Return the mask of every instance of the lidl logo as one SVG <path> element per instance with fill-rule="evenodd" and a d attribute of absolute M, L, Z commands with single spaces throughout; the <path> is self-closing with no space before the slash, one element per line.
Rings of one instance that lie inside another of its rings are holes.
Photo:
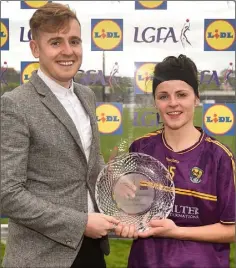
<path fill-rule="evenodd" d="M 148 94 L 152 93 L 152 85 L 154 69 L 156 64 L 156 62 L 135 62 L 135 71 L 134 75 L 135 79 L 135 93 L 138 94 Z"/>
<path fill-rule="evenodd" d="M 235 136 L 235 104 L 231 103 L 227 104 L 204 104 L 203 109 L 204 114 L 203 121 L 203 127 L 206 132 L 210 135 L 220 135 L 231 136 Z"/>
<path fill-rule="evenodd" d="M 33 71 L 38 70 L 39 68 L 39 62 L 21 62 L 21 84 L 23 84 L 29 81 L 29 79 L 31 76 Z"/>
<path fill-rule="evenodd" d="M 167 8 L 167 1 L 135 1 L 135 8 L 136 10 L 149 9 L 151 10 L 156 9 L 161 9 L 166 10 Z"/>
<path fill-rule="evenodd" d="M 123 20 L 121 19 L 92 19 L 91 22 L 91 50 L 94 51 L 123 51 Z"/>
<path fill-rule="evenodd" d="M 0 27 L 0 50 L 9 50 L 9 19 L 0 19 L 1 26 Z"/>
<path fill-rule="evenodd" d="M 236 20 L 234 19 L 205 19 L 204 24 L 204 50 L 207 51 L 235 51 L 236 47 L 235 38 L 235 34 Z"/>
<path fill-rule="evenodd" d="M 96 116 L 98 125 L 98 129 L 101 134 L 111 134 L 115 135 L 118 134 L 122 134 L 122 104 L 120 103 L 110 102 L 112 103 L 97 103 L 96 112 Z"/>
<path fill-rule="evenodd" d="M 50 1 L 21 1 L 21 9 L 37 9 L 52 1 L 48 0 Z"/>

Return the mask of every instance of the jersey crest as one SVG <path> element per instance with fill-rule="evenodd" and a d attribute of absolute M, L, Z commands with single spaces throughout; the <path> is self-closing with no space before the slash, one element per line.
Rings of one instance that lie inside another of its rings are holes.
<path fill-rule="evenodd" d="M 202 178 L 203 172 L 203 170 L 197 167 L 193 167 L 190 172 L 190 180 L 194 183 L 200 183 Z"/>

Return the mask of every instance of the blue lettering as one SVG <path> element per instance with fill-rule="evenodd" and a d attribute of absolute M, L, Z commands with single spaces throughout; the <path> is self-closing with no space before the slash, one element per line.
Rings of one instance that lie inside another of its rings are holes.
<path fill-rule="evenodd" d="M 209 123 L 214 122 L 210 119 L 212 118 L 208 116 L 206 118 L 206 122 Z"/>
<path fill-rule="evenodd" d="M 147 120 L 147 116 L 151 114 L 153 114 L 153 112 L 144 112 L 142 116 L 141 123 L 142 121 L 142 126 L 148 126 L 146 127 L 150 126 L 154 126 L 156 122 L 156 125 L 158 125 L 157 120 L 150 120 L 150 122 L 148 125 Z"/>
<path fill-rule="evenodd" d="M 152 27 L 148 27 L 143 30 L 141 34 L 141 36 L 139 39 L 139 27 L 134 27 L 134 42 L 139 43 L 144 43 L 142 42 L 148 43 L 152 43 L 156 41 L 156 43 L 158 43 L 162 40 L 164 44 L 167 40 L 167 39 L 171 38 L 174 43 L 177 43 L 178 41 L 176 38 L 175 33 L 173 27 L 165 28 L 167 27 L 162 27 L 156 28 Z M 165 32 L 163 36 L 163 32 L 165 31 L 169 31 L 166 33 Z M 156 36 L 155 34 L 156 31 Z"/>
<path fill-rule="evenodd" d="M 220 34 L 220 38 L 233 38 L 233 35 L 229 32 L 221 32 Z"/>
<path fill-rule="evenodd" d="M 118 116 L 113 116 L 113 121 L 115 122 L 119 122 L 120 120 L 116 117 Z"/>
<path fill-rule="evenodd" d="M 143 81 L 144 79 L 142 75 L 138 75 L 138 81 Z"/>
<path fill-rule="evenodd" d="M 213 69 L 212 75 L 208 82 L 209 85 L 213 79 L 216 83 L 216 85 L 220 86 L 220 82 L 216 71 L 214 70 Z"/>
<path fill-rule="evenodd" d="M 95 38 L 100 38 L 102 36 L 98 33 L 100 32 L 95 32 L 94 37 Z"/>
<path fill-rule="evenodd" d="M 106 121 L 109 122 L 113 121 L 113 117 L 111 116 L 106 116 Z"/>
<path fill-rule="evenodd" d="M 106 33 L 106 38 L 120 38 L 120 34 L 119 36 L 118 32 L 106 32 L 105 35 Z M 102 34 L 98 33 L 100 32 L 95 32 L 94 34 L 94 38 L 101 38 Z"/>
<path fill-rule="evenodd" d="M 107 38 L 120 38 L 119 34 L 116 32 L 107 32 L 106 35 L 107 33 Z"/>
<path fill-rule="evenodd" d="M 204 70 L 200 72 L 200 84 L 207 83 L 205 84 L 209 84 L 213 81 L 215 82 L 217 86 L 220 86 L 220 82 L 219 77 L 216 71 L 214 70 L 213 69 L 212 74 L 209 80 L 207 81 L 205 78 L 206 75 L 211 73 L 210 72 L 209 70 Z"/>
<path fill-rule="evenodd" d="M 225 122 L 225 117 L 220 117 L 219 115 L 218 122 L 220 123 Z"/>
<path fill-rule="evenodd" d="M 102 71 L 103 70 L 97 70 L 99 71 L 93 70 L 89 70 L 85 72 L 84 70 L 78 70 L 78 73 L 81 73 L 81 77 L 79 79 L 79 83 L 85 85 L 98 85 L 100 84 L 104 86 L 108 84 L 107 83 L 105 80 L 105 77 Z"/>
<path fill-rule="evenodd" d="M 20 42 L 28 42 L 32 39 L 31 34 L 31 30 L 28 31 L 27 35 L 27 39 L 24 39 L 24 37 L 25 27 L 19 27 L 21 28 L 20 35 Z"/>
<path fill-rule="evenodd" d="M 208 32 L 207 38 L 214 38 L 214 34 L 213 36 L 212 32 Z"/>
<path fill-rule="evenodd" d="M 234 37 L 231 32 L 220 32 L 219 35 L 220 38 L 234 38 Z M 207 34 L 207 38 L 215 38 L 215 33 L 209 32 Z"/>
<path fill-rule="evenodd" d="M 231 121 L 230 117 L 226 117 L 225 116 L 226 120 L 225 122 L 229 123 L 227 122 L 232 122 L 232 119 Z"/>
<path fill-rule="evenodd" d="M 203 70 L 202 72 L 201 70 L 200 79 L 200 84 L 204 83 L 205 81 L 204 82 L 205 73 L 210 73 L 210 71 L 208 70 Z"/>
<path fill-rule="evenodd" d="M 138 120 L 138 112 L 134 112 L 134 116 L 133 123 L 134 126 L 138 126 L 139 125 Z"/>
<path fill-rule="evenodd" d="M 172 38 L 173 42 L 176 43 L 178 42 L 175 35 L 173 27 L 169 27 L 169 30 L 165 38 L 163 38 L 159 37 L 159 40 L 157 37 L 157 41 L 155 42 L 160 42 L 158 41 L 163 40 L 164 44 L 166 42 L 168 38 Z M 167 28 L 163 27 L 161 27 L 165 29 Z"/>
<path fill-rule="evenodd" d="M 225 117 L 219 116 L 218 119 L 218 123 L 230 123 L 233 121 L 229 118 L 231 117 Z M 212 123 L 213 121 L 210 116 L 209 118 L 207 115 L 206 119 L 206 123 Z"/>
<path fill-rule="evenodd" d="M 0 37 L 6 37 L 7 36 L 2 30 L 0 33 Z"/>

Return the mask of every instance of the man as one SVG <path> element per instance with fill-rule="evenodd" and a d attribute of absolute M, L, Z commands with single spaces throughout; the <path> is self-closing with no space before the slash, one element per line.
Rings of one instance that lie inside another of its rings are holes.
<path fill-rule="evenodd" d="M 105 267 L 104 254 L 109 254 L 109 247 L 106 235 L 118 221 L 112 217 L 97 213 L 98 209 L 95 202 L 95 185 L 96 179 L 104 163 L 100 154 L 99 139 L 95 113 L 96 103 L 94 94 L 89 88 L 73 83 L 72 79 L 81 65 L 82 60 L 81 29 L 80 24 L 75 14 L 66 6 L 56 3 L 48 3 L 34 13 L 30 21 L 32 36 L 30 46 L 33 56 L 39 59 L 40 67 L 38 71 L 33 73 L 28 83 L 22 85 L 11 92 L 4 94 L 1 100 L 1 144 L 2 148 L 1 189 L 1 195 L 2 213 L 9 217 L 9 230 L 3 266 L 11 268 L 18 267 L 30 268 L 49 267 L 53 268 L 66 267 Z"/>

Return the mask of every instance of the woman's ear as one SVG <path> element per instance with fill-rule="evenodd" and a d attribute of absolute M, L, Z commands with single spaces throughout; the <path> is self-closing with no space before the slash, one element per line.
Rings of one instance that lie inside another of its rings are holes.
<path fill-rule="evenodd" d="M 199 106 L 200 104 L 200 100 L 197 96 L 195 99 L 195 107 Z"/>
<path fill-rule="evenodd" d="M 158 112 L 158 107 L 156 103 L 154 101 L 154 107 Z"/>

